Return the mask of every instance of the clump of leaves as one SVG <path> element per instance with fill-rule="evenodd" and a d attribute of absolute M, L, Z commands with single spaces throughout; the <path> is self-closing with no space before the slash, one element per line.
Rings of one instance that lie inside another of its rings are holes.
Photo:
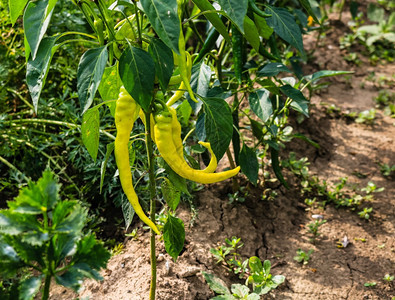
<path fill-rule="evenodd" d="M 0 259 L 2 263 L 0 274 L 6 278 L 11 278 L 23 271 L 27 272 L 16 291 L 17 295 L 9 296 L 24 299 L 31 299 L 37 294 L 44 279 L 45 283 L 42 292 L 42 299 L 48 299 L 51 279 L 55 279 L 56 283 L 72 289 L 78 291 L 84 278 L 102 279 L 98 271 L 105 267 L 110 255 L 101 242 L 97 240 L 92 233 L 82 235 L 82 230 L 87 220 L 87 210 L 81 206 L 79 202 L 74 200 L 61 201 L 59 195 L 60 186 L 56 181 L 52 172 L 45 170 L 41 179 L 36 183 L 30 182 L 28 187 L 22 189 L 14 201 L 8 201 L 8 209 L 0 210 Z"/>
<path fill-rule="evenodd" d="M 298 249 L 297 251 L 297 255 L 293 259 L 300 263 L 304 263 L 302 264 L 304 265 L 308 264 L 311 255 L 314 251 L 315 250 L 311 249 L 307 252 L 303 251 L 302 249 Z"/>
<path fill-rule="evenodd" d="M 312 234 L 313 236 L 313 242 L 314 242 L 316 238 L 320 235 L 319 231 L 319 227 L 326 223 L 328 221 L 321 218 L 323 217 L 320 214 L 314 221 L 308 224 L 307 223 L 308 232 Z"/>

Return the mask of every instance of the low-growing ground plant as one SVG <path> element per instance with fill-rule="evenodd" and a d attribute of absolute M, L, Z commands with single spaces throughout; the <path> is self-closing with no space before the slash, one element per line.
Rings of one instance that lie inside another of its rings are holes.
<path fill-rule="evenodd" d="M 12 201 L 7 201 L 8 209 L 0 210 L 0 257 L 1 263 L 0 274 L 6 278 L 11 278 L 18 288 L 11 288 L 9 294 L 2 294 L 1 299 L 33 299 L 41 288 L 41 299 L 48 299 L 52 278 L 58 284 L 78 291 L 84 278 L 103 279 L 98 271 L 105 267 L 110 255 L 109 251 L 98 241 L 93 233 L 83 232 L 83 228 L 87 221 L 87 210 L 76 200 L 61 200 L 59 195 L 60 191 L 60 186 L 56 181 L 53 174 L 48 169 L 36 183 L 30 182 L 28 186 L 22 189 L 17 197 Z M 5 291 L 0 290 L 0 294 Z"/>
<path fill-rule="evenodd" d="M 296 253 L 298 254 L 295 257 L 294 255 L 294 260 L 298 262 L 303 264 L 304 265 L 308 264 L 309 261 L 311 257 L 311 254 L 315 251 L 312 249 L 308 250 L 308 252 L 303 251 L 305 250 L 299 249 L 298 249 Z"/>

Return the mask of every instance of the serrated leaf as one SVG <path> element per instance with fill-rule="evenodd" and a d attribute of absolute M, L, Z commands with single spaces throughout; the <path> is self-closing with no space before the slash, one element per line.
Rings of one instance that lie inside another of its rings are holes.
<path fill-rule="evenodd" d="M 76 292 L 78 292 L 83 282 L 83 275 L 76 269 L 72 267 L 71 268 L 61 275 L 55 275 L 55 279 L 57 284 L 65 286 L 65 287 L 73 289 Z"/>
<path fill-rule="evenodd" d="M 284 40 L 293 46 L 297 49 L 304 55 L 304 51 L 302 37 L 300 29 L 295 20 L 292 14 L 289 13 L 287 9 L 283 8 L 279 8 L 267 5 L 265 11 L 267 14 L 271 14 L 271 17 L 267 17 L 266 21 L 269 26 L 273 28 L 274 32 Z"/>
<path fill-rule="evenodd" d="M 8 5 L 10 12 L 11 21 L 12 25 L 13 26 L 25 7 L 29 0 L 8 0 Z"/>
<path fill-rule="evenodd" d="M 84 235 L 83 239 L 78 242 L 77 249 L 76 253 L 73 258 L 76 264 L 80 264 L 84 263 L 91 268 L 96 270 L 100 270 L 100 268 L 105 268 L 110 257 L 111 256 L 108 250 L 103 246 L 102 242 L 98 241 L 93 234 Z"/>
<path fill-rule="evenodd" d="M 77 72 L 77 87 L 78 95 L 82 110 L 82 113 L 84 113 L 88 110 L 92 103 L 99 85 L 107 62 L 108 56 L 107 46 L 103 46 L 95 49 L 90 49 L 83 54 L 80 60 Z"/>
<path fill-rule="evenodd" d="M 154 86 L 155 76 L 155 66 L 152 58 L 147 52 L 139 48 L 129 46 L 122 54 L 120 59 L 119 72 L 121 78 L 125 88 L 137 103 L 142 107 L 144 111 L 148 111 L 152 98 L 152 94 Z"/>
<path fill-rule="evenodd" d="M 82 124 L 81 126 L 82 140 L 90 155 L 96 163 L 96 160 L 99 146 L 100 128 L 100 116 L 98 108 L 94 107 L 94 108 L 90 109 L 84 114 Z"/>
<path fill-rule="evenodd" d="M 164 199 L 170 208 L 174 211 L 176 210 L 178 205 L 180 201 L 180 192 L 176 190 L 175 186 L 173 185 L 171 181 L 166 178 L 163 179 L 161 186 L 162 194 Z"/>
<path fill-rule="evenodd" d="M 39 0 L 37 1 L 31 1 L 27 6 L 24 14 L 23 21 L 23 25 L 26 39 L 30 47 L 31 52 L 33 60 L 35 60 L 39 47 L 41 41 L 48 27 L 53 11 L 53 6 L 51 11 L 48 11 L 48 0 Z"/>
<path fill-rule="evenodd" d="M 234 24 L 236 24 L 239 29 L 243 34 L 244 32 L 244 19 L 246 15 L 248 6 L 248 0 L 218 0 L 218 2 L 223 10 L 224 10 L 226 14 Z"/>
<path fill-rule="evenodd" d="M 207 140 L 209 141 L 218 161 L 221 159 L 229 146 L 233 133 L 233 122 L 232 118 L 231 111 L 226 101 L 220 98 L 204 98 L 203 102 L 204 112 L 204 124 Z"/>
<path fill-rule="evenodd" d="M 84 226 L 86 219 L 87 215 L 87 211 L 81 207 L 81 205 L 77 203 L 78 204 L 74 205 L 74 209 L 56 226 L 56 231 L 59 232 L 66 233 L 79 234 Z"/>
<path fill-rule="evenodd" d="M 52 213 L 52 227 L 56 230 L 58 225 L 63 222 L 66 217 L 72 212 L 77 203 L 76 201 L 60 201 L 56 206 Z"/>
<path fill-rule="evenodd" d="M 174 64 L 173 53 L 170 48 L 165 45 L 161 40 L 157 39 L 152 39 L 150 44 L 148 48 L 148 52 L 151 56 L 154 62 L 155 66 L 155 70 L 157 78 L 158 78 L 161 89 L 165 92 L 168 86 L 171 77 L 173 72 Z"/>
<path fill-rule="evenodd" d="M 114 64 L 113 66 L 105 68 L 102 78 L 99 85 L 98 90 L 103 101 L 108 101 L 117 99 L 119 95 L 120 89 L 123 84 L 118 72 L 118 64 Z M 115 112 L 116 103 L 117 102 L 113 101 L 106 104 L 109 108 L 112 116 L 115 116 Z"/>
<path fill-rule="evenodd" d="M 285 94 L 285 95 L 293 100 L 290 106 L 297 111 L 303 114 L 307 117 L 309 117 L 308 108 L 309 101 L 306 99 L 301 91 L 295 88 L 288 84 L 287 84 L 280 87 L 281 92 Z"/>
<path fill-rule="evenodd" d="M 230 291 L 229 290 L 223 283 L 219 278 L 212 274 L 206 272 L 202 272 L 204 278 L 209 286 L 215 293 L 225 295 L 230 295 Z"/>
<path fill-rule="evenodd" d="M 31 277 L 22 281 L 18 288 L 19 290 L 19 298 L 17 299 L 24 300 L 29 300 L 34 298 L 34 297 L 38 292 L 42 281 L 43 275 L 35 277 Z"/>
<path fill-rule="evenodd" d="M 114 142 L 107 144 L 106 149 L 106 153 L 105 158 L 101 165 L 100 180 L 100 194 L 102 193 L 102 189 L 104 181 L 105 173 L 106 173 L 106 169 L 109 158 L 110 158 L 115 146 Z"/>
<path fill-rule="evenodd" d="M 178 43 L 180 32 L 180 21 L 178 15 L 178 11 L 177 0 L 140 0 L 141 4 L 152 26 L 159 37 L 168 47 L 178 54 L 179 54 L 179 50 Z"/>
<path fill-rule="evenodd" d="M 257 72 L 257 75 L 261 76 L 265 76 L 270 77 L 278 75 L 281 72 L 285 72 L 292 73 L 286 66 L 281 63 L 268 63 L 261 69 Z"/>
<path fill-rule="evenodd" d="M 266 122 L 270 117 L 273 113 L 273 108 L 272 103 L 269 97 L 270 93 L 268 90 L 262 88 L 254 92 L 250 93 L 248 100 L 251 108 L 256 115 L 264 122 Z"/>
<path fill-rule="evenodd" d="M 255 185 L 257 184 L 259 167 L 258 160 L 255 151 L 251 148 L 250 148 L 245 144 L 243 142 L 243 146 L 242 149 L 239 154 L 239 163 L 242 171 L 247 177 L 251 183 Z"/>
<path fill-rule="evenodd" d="M 166 251 L 175 261 L 182 250 L 184 245 L 185 237 L 185 233 L 184 224 L 182 220 L 176 217 L 169 215 L 168 216 L 167 220 L 164 226 L 164 230 L 163 237 Z"/>
<path fill-rule="evenodd" d="M 52 58 L 58 47 L 54 45 L 58 37 L 45 37 L 41 42 L 35 60 L 33 60 L 30 56 L 27 63 L 26 80 L 33 103 L 34 109 L 37 112 L 38 103 L 42 89 L 44 87 L 47 76 Z"/>

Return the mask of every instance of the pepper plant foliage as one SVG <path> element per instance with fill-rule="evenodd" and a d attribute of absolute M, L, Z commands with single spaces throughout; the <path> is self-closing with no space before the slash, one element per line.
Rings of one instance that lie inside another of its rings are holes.
<path fill-rule="evenodd" d="M 146 113 L 153 112 L 158 102 L 170 101 L 177 90 L 188 91 L 172 105 L 183 119 L 196 121 L 195 139 L 209 141 L 217 160 L 222 159 L 232 141 L 234 152 L 234 161 L 241 166 L 241 170 L 254 185 L 258 182 L 260 147 L 264 148 L 263 154 L 270 153 L 274 173 L 283 184 L 287 185 L 281 173 L 279 155 L 282 143 L 300 135 L 290 133 L 286 130 L 289 111 L 294 110 L 307 117 L 309 102 L 301 91 L 322 78 L 339 74 L 331 71 L 305 76 L 301 73 L 299 65 L 306 57 L 303 47 L 302 34 L 308 30 L 307 15 L 311 15 L 317 23 L 319 22 L 308 0 L 300 0 L 298 7 L 277 7 L 266 1 L 244 0 L 220 0 L 216 1 L 200 0 L 142 0 L 138 1 L 124 0 L 72 0 L 83 13 L 92 33 L 78 32 L 60 32 L 51 36 L 46 35 L 57 0 L 9 0 L 9 8 L 13 24 L 23 12 L 27 69 L 27 82 L 36 112 L 39 107 L 39 101 L 54 54 L 62 45 L 78 41 L 89 48 L 81 56 L 77 74 L 77 93 L 84 116 L 81 132 L 84 143 L 93 159 L 97 159 L 100 136 L 100 110 L 107 106 L 113 116 L 120 89 L 122 85 Z M 184 224 L 169 216 L 169 224 L 163 228 L 172 230 L 165 235 L 167 248 L 172 250 L 171 256 L 176 258 L 181 250 L 184 239 L 177 236 Z M 192 44 L 198 57 L 192 53 L 193 67 L 176 57 L 187 58 L 191 55 L 184 50 Z M 250 123 L 246 128 L 240 127 L 239 117 L 243 112 Z M 255 139 L 253 144 L 244 137 L 245 129 L 251 130 Z M 286 59 L 281 53 L 290 53 L 293 71 L 285 65 Z M 182 180 L 171 180 L 177 183 L 175 189 L 185 191 Z M 248 102 L 248 110 L 241 110 L 242 102 Z M 224 100 L 230 96 L 234 97 L 230 104 Z M 197 25 L 201 22 L 206 22 L 206 29 Z M 285 73 L 295 76 L 278 78 Z M 110 153 L 106 153 L 106 157 L 101 158 L 105 163 Z M 180 76 L 185 86 L 179 85 Z"/>
<path fill-rule="evenodd" d="M 18 290 L 18 295 L 11 295 L 11 299 L 32 299 L 40 289 L 43 279 L 45 283 L 42 292 L 42 299 L 48 299 L 50 283 L 53 277 L 58 284 L 78 291 L 84 278 L 102 279 L 98 271 L 106 266 L 110 254 L 91 232 L 83 235 L 82 229 L 87 221 L 87 210 L 82 207 L 78 201 L 70 200 L 61 201 L 59 195 L 60 186 L 56 181 L 53 174 L 48 169 L 36 183 L 30 182 L 28 187 L 22 189 L 14 201 L 8 201 L 8 209 L 0 210 L 0 259 L 1 263 L 0 274 L 5 278 L 14 276 L 24 269 L 29 269 L 28 274 L 20 283 Z"/>

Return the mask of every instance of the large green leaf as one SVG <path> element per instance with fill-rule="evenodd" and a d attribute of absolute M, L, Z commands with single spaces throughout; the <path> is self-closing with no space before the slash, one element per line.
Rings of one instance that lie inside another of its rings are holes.
<path fill-rule="evenodd" d="M 148 51 L 152 58 L 154 62 L 156 75 L 158 78 L 161 89 L 165 92 L 168 85 L 173 72 L 174 64 L 173 53 L 170 48 L 165 45 L 161 40 L 157 39 L 152 39 L 150 44 L 148 48 Z"/>
<path fill-rule="evenodd" d="M 228 33 L 228 31 L 226 27 L 217 13 L 205 13 L 205 16 L 209 21 L 215 28 L 223 37 L 226 41 L 230 43 L 231 39 Z M 215 11 L 215 9 L 211 3 L 207 0 L 192 0 L 195 4 L 202 12 L 206 12 Z"/>
<path fill-rule="evenodd" d="M 247 12 L 248 4 L 248 0 L 218 0 L 218 2 L 227 15 L 233 23 L 235 23 L 241 32 L 244 33 L 244 20 Z"/>
<path fill-rule="evenodd" d="M 205 115 L 204 124 L 207 140 L 209 141 L 218 161 L 222 158 L 228 147 L 232 138 L 233 130 L 233 122 L 232 118 L 231 111 L 226 101 L 220 98 L 204 98 L 203 103 L 204 111 Z"/>
<path fill-rule="evenodd" d="M 180 23 L 177 10 L 178 8 L 177 4 L 177 0 L 140 0 L 141 4 L 152 26 L 159 37 L 168 47 L 178 54 L 179 54 L 179 48 L 178 43 L 180 32 Z"/>
<path fill-rule="evenodd" d="M 304 96 L 302 92 L 288 84 L 287 84 L 280 87 L 281 93 L 282 91 L 285 95 L 293 100 L 291 103 L 291 107 L 297 111 L 304 114 L 307 118 L 309 115 L 308 110 L 308 106 L 309 102 Z"/>
<path fill-rule="evenodd" d="M 261 69 L 257 72 L 257 75 L 262 76 L 266 76 L 270 77 L 278 75 L 280 72 L 284 72 L 293 73 L 286 66 L 281 63 L 268 63 Z"/>
<path fill-rule="evenodd" d="M 142 49 L 130 46 L 123 53 L 120 59 L 119 73 L 125 88 L 138 104 L 147 112 L 152 99 L 152 94 L 154 86 L 155 76 L 155 68 L 154 61 L 148 53 Z"/>
<path fill-rule="evenodd" d="M 37 276 L 31 277 L 22 281 L 19 287 L 19 299 L 22 300 L 29 300 L 34 298 L 34 297 L 38 292 L 41 285 L 42 280 L 44 276 L 42 274 L 41 276 Z"/>
<path fill-rule="evenodd" d="M 10 12 L 11 20 L 12 25 L 14 25 L 16 21 L 22 12 L 29 0 L 8 0 L 8 4 Z"/>
<path fill-rule="evenodd" d="M 184 245 L 185 237 L 185 233 L 184 224 L 182 220 L 176 217 L 169 215 L 168 216 L 167 220 L 164 226 L 164 230 L 163 237 L 166 251 L 175 261 L 182 250 Z"/>
<path fill-rule="evenodd" d="M 99 146 L 100 128 L 100 116 L 99 111 L 97 107 L 92 107 L 94 108 L 90 109 L 84 114 L 82 124 L 81 126 L 82 140 L 89 153 L 95 162 L 96 160 Z"/>
<path fill-rule="evenodd" d="M 292 14 L 291 14 L 284 8 L 280 8 L 274 7 L 267 5 L 265 12 L 273 16 L 266 18 L 267 24 L 273 28 L 274 32 L 284 40 L 293 46 L 297 49 L 303 54 L 304 52 L 302 37 L 300 29 L 295 20 Z"/>
<path fill-rule="evenodd" d="M 273 29 L 267 25 L 266 19 L 254 13 L 254 18 L 255 24 L 258 30 L 260 36 L 265 39 L 268 40 L 272 34 L 273 33 Z"/>
<path fill-rule="evenodd" d="M 113 66 L 105 68 L 102 78 L 99 85 L 98 90 L 103 101 L 115 100 L 119 97 L 120 88 L 123 84 L 118 72 L 118 65 L 114 64 Z M 109 108 L 112 116 L 116 115 L 115 114 L 116 101 L 106 103 Z"/>
<path fill-rule="evenodd" d="M 261 88 L 261 89 L 254 91 L 256 92 L 251 92 L 248 99 L 249 101 L 250 106 L 253 111 L 261 120 L 265 122 L 269 119 L 273 112 L 273 109 L 271 101 L 269 97 L 270 94 L 268 90 Z"/>
<path fill-rule="evenodd" d="M 259 52 L 259 48 L 261 43 L 258 30 L 253 21 L 247 16 L 246 15 L 244 21 L 245 35 L 246 39 L 251 45 L 255 50 L 257 52 Z"/>
<path fill-rule="evenodd" d="M 36 58 L 33 60 L 30 56 L 27 63 L 26 80 L 33 103 L 34 108 L 37 113 L 38 103 L 42 89 L 44 87 L 47 76 L 52 58 L 58 46 L 54 46 L 57 38 L 55 37 L 45 37 L 41 42 L 39 48 Z"/>
<path fill-rule="evenodd" d="M 212 73 L 211 68 L 202 61 L 201 62 L 193 66 L 192 70 L 191 83 L 191 87 L 193 91 L 197 94 L 202 97 L 206 97 L 210 86 L 210 81 Z M 201 102 L 197 103 L 191 100 L 189 94 L 187 94 L 187 99 L 193 110 L 196 114 L 200 109 L 202 104 Z"/>
<path fill-rule="evenodd" d="M 33 60 L 35 59 L 39 48 L 40 43 L 48 27 L 53 11 L 53 6 L 51 12 L 47 9 L 51 7 L 48 4 L 48 0 L 40 0 L 36 1 L 31 1 L 26 8 L 23 19 L 24 29 L 25 35 L 28 43 L 30 47 Z"/>
<path fill-rule="evenodd" d="M 282 184 L 288 189 L 289 189 L 289 185 L 288 184 L 285 180 L 282 174 L 282 173 L 279 160 L 279 153 L 277 149 L 271 145 L 270 146 L 271 155 L 272 167 L 274 172 L 277 178 L 280 182 Z M 275 145 L 277 145 L 278 144 L 274 141 L 271 142 Z"/>
<path fill-rule="evenodd" d="M 250 181 L 252 183 L 255 185 L 257 184 L 259 167 L 258 160 L 255 151 L 251 148 L 250 148 L 245 144 L 243 142 L 243 146 L 242 149 L 239 154 L 239 163 L 242 171 L 247 177 Z"/>
<path fill-rule="evenodd" d="M 88 110 L 92 103 L 97 90 L 103 75 L 106 64 L 108 57 L 107 47 L 105 46 L 93 49 L 90 49 L 84 53 L 80 60 L 77 72 L 77 90 L 83 114 Z"/>
<path fill-rule="evenodd" d="M 172 183 L 171 181 L 166 178 L 164 178 L 161 185 L 161 189 L 163 197 L 166 202 L 170 208 L 174 211 L 175 211 L 180 201 L 180 191 L 178 191 Z"/>
<path fill-rule="evenodd" d="M 307 76 L 306 77 L 307 80 L 311 80 L 314 81 L 318 80 L 322 78 L 330 77 L 340 75 L 352 74 L 355 72 L 351 71 L 338 71 L 326 70 L 322 70 L 317 72 L 316 72 L 311 75 Z"/>
<path fill-rule="evenodd" d="M 229 289 L 223 284 L 222 280 L 221 280 L 214 275 L 209 273 L 203 272 L 202 273 L 202 274 L 209 286 L 215 293 L 223 295 L 231 295 Z"/>

